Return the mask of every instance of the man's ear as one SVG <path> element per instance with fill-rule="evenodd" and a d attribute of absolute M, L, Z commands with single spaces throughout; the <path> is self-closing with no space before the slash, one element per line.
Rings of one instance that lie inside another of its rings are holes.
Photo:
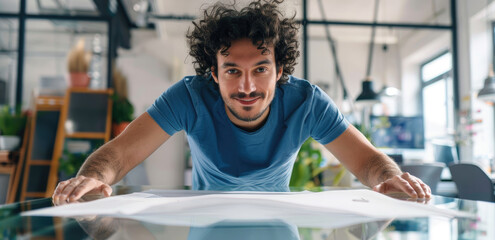
<path fill-rule="evenodd" d="M 277 79 L 276 77 L 277 81 L 280 80 L 281 77 L 283 72 L 283 67 L 279 67 L 277 73 Z"/>
<path fill-rule="evenodd" d="M 216 74 L 215 67 L 211 67 L 211 74 L 215 82 L 218 84 L 218 78 Z"/>

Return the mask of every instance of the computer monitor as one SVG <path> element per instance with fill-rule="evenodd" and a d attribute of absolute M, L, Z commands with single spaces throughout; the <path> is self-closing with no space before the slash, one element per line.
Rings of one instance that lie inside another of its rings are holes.
<path fill-rule="evenodd" d="M 382 148 L 414 149 L 424 149 L 425 144 L 424 141 L 424 131 L 423 116 L 412 116 L 408 117 L 400 116 L 370 116 L 371 129 L 370 130 L 372 143 L 377 147 Z"/>

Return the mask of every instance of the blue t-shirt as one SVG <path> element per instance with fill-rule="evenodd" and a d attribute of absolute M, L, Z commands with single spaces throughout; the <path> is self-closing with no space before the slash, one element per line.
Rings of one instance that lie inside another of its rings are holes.
<path fill-rule="evenodd" d="M 270 107 L 268 118 L 261 128 L 253 132 L 244 131 L 233 124 L 228 117 L 217 84 L 211 80 L 198 76 L 188 76 L 172 86 L 161 95 L 147 111 L 163 130 L 170 135 L 182 130 L 186 132 L 191 151 L 193 165 L 192 174 L 193 189 L 207 188 L 214 186 L 254 186 L 259 185 L 282 186 L 288 186 L 294 162 L 300 147 L 310 136 L 322 144 L 327 144 L 336 138 L 347 129 L 348 123 L 330 98 L 318 87 L 304 80 L 291 76 L 287 84 L 277 85 L 275 95 Z"/>

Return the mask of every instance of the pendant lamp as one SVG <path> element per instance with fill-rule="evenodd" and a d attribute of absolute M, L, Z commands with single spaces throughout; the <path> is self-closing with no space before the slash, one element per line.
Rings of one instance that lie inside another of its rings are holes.
<path fill-rule="evenodd" d="M 375 25 L 373 25 L 372 28 L 371 38 L 369 46 L 369 50 L 367 68 L 366 76 L 362 83 L 362 92 L 358 96 L 355 102 L 366 106 L 370 106 L 379 102 L 379 96 L 373 89 L 373 83 L 370 75 L 373 53 L 374 41 L 376 29 Z M 377 23 L 377 16 L 378 10 L 379 0 L 375 0 L 374 16 L 373 23 Z"/>
<path fill-rule="evenodd" d="M 490 72 L 487 77 L 484 81 L 484 87 L 480 90 L 478 94 L 478 98 L 484 101 L 495 102 L 495 77 L 492 69 L 490 69 Z"/>
<path fill-rule="evenodd" d="M 373 82 L 369 76 L 362 81 L 362 91 L 357 98 L 356 101 L 360 103 L 361 104 L 367 105 L 371 105 L 375 104 L 379 102 L 379 96 L 373 89 Z"/>

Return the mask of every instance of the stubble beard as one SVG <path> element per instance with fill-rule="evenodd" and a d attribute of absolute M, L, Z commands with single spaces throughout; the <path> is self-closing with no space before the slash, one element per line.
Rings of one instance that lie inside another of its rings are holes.
<path fill-rule="evenodd" d="M 270 105 L 273 100 L 273 96 L 269 104 L 260 112 L 254 116 L 250 117 L 251 116 L 243 116 L 238 112 L 233 109 L 229 104 L 226 104 L 227 107 L 230 113 L 237 119 L 246 122 L 252 122 L 257 120 L 261 117 L 262 117 L 264 113 L 268 110 Z M 250 97 L 257 97 L 259 96 L 262 101 L 266 98 L 265 94 L 254 92 L 250 94 Z M 234 99 L 232 100 L 236 101 L 235 98 L 237 97 L 242 98 L 246 97 L 246 94 L 240 93 L 236 94 L 232 94 L 229 99 Z M 249 106 L 245 106 L 241 108 L 247 112 L 252 111 L 253 107 Z"/>
<path fill-rule="evenodd" d="M 236 119 L 246 122 L 252 122 L 257 120 L 268 110 L 269 106 L 269 105 L 259 113 L 253 117 L 244 117 L 242 116 L 237 112 L 229 106 L 227 104 L 227 107 L 230 112 Z M 251 111 L 252 109 L 252 107 L 244 107 L 242 108 L 246 111 Z"/>

